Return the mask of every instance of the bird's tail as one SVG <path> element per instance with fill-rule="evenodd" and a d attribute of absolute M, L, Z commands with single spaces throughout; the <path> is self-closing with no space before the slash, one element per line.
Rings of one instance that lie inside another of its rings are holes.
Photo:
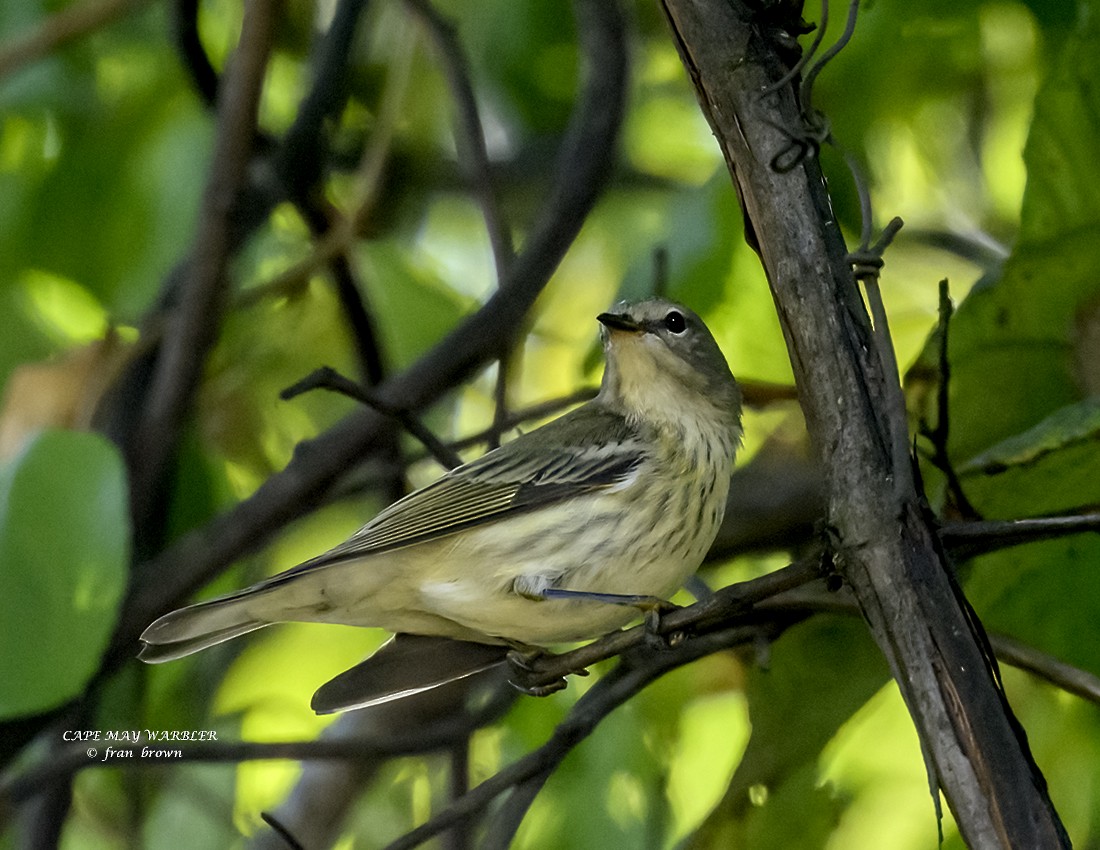
<path fill-rule="evenodd" d="M 270 621 L 257 619 L 249 609 L 253 607 L 250 603 L 252 594 L 241 594 L 191 605 L 162 616 L 147 627 L 141 636 L 143 645 L 138 658 L 148 663 L 160 663 L 180 658 L 269 625 Z"/>
<path fill-rule="evenodd" d="M 397 634 L 366 660 L 344 672 L 319 688 L 312 699 L 311 706 L 317 714 L 326 714 L 377 705 L 466 681 L 470 688 L 504 684 L 507 674 L 506 658 L 509 651 L 509 646 L 484 644 L 439 637 L 404 634 Z M 453 706 L 467 701 L 459 698 L 465 691 L 447 692 Z"/>

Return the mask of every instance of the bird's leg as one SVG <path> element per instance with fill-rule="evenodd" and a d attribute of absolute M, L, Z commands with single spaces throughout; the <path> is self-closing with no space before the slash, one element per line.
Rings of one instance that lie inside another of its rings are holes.
<path fill-rule="evenodd" d="M 596 592 L 592 591 L 571 590 L 562 588 L 548 587 L 541 590 L 540 597 L 544 599 L 574 599 L 634 607 L 646 612 L 654 607 L 671 604 L 655 596 Z"/>
<path fill-rule="evenodd" d="M 512 588 L 514 592 L 533 601 L 550 600 L 575 600 L 633 607 L 642 611 L 646 644 L 656 649 L 670 649 L 683 641 L 686 636 L 683 632 L 662 633 L 660 617 L 681 607 L 653 595 L 622 594 L 568 589 L 552 586 L 553 578 L 545 575 L 518 576 L 513 582 Z"/>
<path fill-rule="evenodd" d="M 644 611 L 654 606 L 667 605 L 663 600 L 653 596 L 595 592 L 591 591 L 573 590 L 557 587 L 554 583 L 560 578 L 552 575 L 535 574 L 517 576 L 512 583 L 512 592 L 532 601 L 542 601 L 552 599 L 580 600 L 635 607 Z"/>
<path fill-rule="evenodd" d="M 611 604 L 631 606 L 642 611 L 646 643 L 653 648 L 663 650 L 675 647 L 685 639 L 685 632 L 679 631 L 663 634 L 661 628 L 661 616 L 682 607 L 655 596 L 578 591 L 559 588 L 543 588 L 541 595 L 543 599 L 581 599 Z"/>

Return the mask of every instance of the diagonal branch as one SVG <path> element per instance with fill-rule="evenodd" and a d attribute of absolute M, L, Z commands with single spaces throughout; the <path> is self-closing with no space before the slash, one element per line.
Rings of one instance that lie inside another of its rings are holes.
<path fill-rule="evenodd" d="M 486 808 L 500 795 L 512 789 L 528 805 L 540 786 L 568 754 L 591 733 L 606 716 L 664 673 L 719 650 L 750 643 L 764 637 L 773 638 L 802 617 L 795 616 L 777 620 L 767 626 L 741 626 L 712 633 L 668 650 L 650 651 L 642 660 L 625 658 L 577 701 L 570 713 L 556 728 L 546 743 L 476 787 L 425 823 L 389 845 L 385 850 L 410 850 L 458 822 Z M 495 846 L 506 846 L 509 830 L 518 826 L 524 810 L 522 805 L 519 812 L 513 812 L 500 828 L 504 834 L 494 838 Z"/>
<path fill-rule="evenodd" d="M 455 138 L 460 166 L 464 169 L 471 188 L 480 207 L 494 257 L 498 280 L 503 280 L 515 256 L 510 230 L 501 211 L 486 147 L 483 129 L 471 80 L 469 68 L 453 27 L 427 0 L 405 0 L 405 4 L 423 24 L 438 53 L 456 107 Z"/>
<path fill-rule="evenodd" d="M 673 37 L 725 157 L 762 258 L 787 343 L 810 435 L 823 464 L 829 528 L 838 568 L 853 589 L 873 636 L 890 664 L 932 767 L 932 780 L 943 792 L 970 847 L 1068 847 L 1068 840 L 1025 739 L 1003 693 L 984 633 L 955 583 L 920 494 L 894 483 L 904 480 L 881 414 L 894 414 L 896 374 L 886 375 L 874 350 L 869 320 L 855 284 L 817 159 L 810 157 L 779 173 L 770 163 L 789 141 L 781 128 L 799 125 L 797 95 L 788 85 L 762 100 L 759 95 L 788 73 L 778 50 L 755 20 L 754 4 L 737 0 L 662 0 Z"/>
<path fill-rule="evenodd" d="M 61 46 L 109 24 L 146 4 L 149 0 L 85 0 L 65 7 L 47 18 L 35 29 L 0 46 L 0 80 L 22 68 L 46 56 Z"/>
<path fill-rule="evenodd" d="M 577 4 L 586 70 L 582 88 L 560 156 L 554 187 L 522 251 L 510 268 L 507 282 L 475 313 L 405 372 L 377 387 L 377 397 L 387 404 L 415 411 L 431 404 L 495 356 L 511 328 L 517 326 L 540 293 L 609 180 L 626 91 L 626 59 L 624 23 L 617 3 L 600 0 L 583 0 Z M 389 424 L 385 417 L 374 411 L 358 411 L 317 438 L 299 446 L 287 468 L 271 477 L 251 496 L 197 532 L 191 533 L 141 568 L 103 666 L 104 674 L 132 656 L 138 635 L 151 619 L 182 600 L 237 558 L 264 545 L 285 524 L 308 511 L 343 474 L 357 462 Z"/>

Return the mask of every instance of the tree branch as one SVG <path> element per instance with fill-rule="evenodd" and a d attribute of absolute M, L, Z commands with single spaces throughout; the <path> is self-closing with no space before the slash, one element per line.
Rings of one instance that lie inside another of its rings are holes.
<path fill-rule="evenodd" d="M 65 44 L 107 25 L 146 4 L 148 0 L 86 0 L 66 7 L 45 19 L 37 28 L 0 46 L 0 80 L 25 66 L 41 59 Z"/>
<path fill-rule="evenodd" d="M 484 305 L 409 369 L 377 388 L 378 397 L 389 404 L 416 411 L 429 405 L 496 355 L 503 337 L 520 322 L 560 261 L 609 179 L 626 91 L 626 60 L 624 24 L 617 4 L 603 0 L 584 0 L 577 5 L 586 71 L 580 94 L 562 150 L 553 189 L 520 255 L 510 268 L 506 283 Z M 378 438 L 388 419 L 373 411 L 358 411 L 317 438 L 299 446 L 287 468 L 271 477 L 250 497 L 202 529 L 187 536 L 141 568 L 102 668 L 105 674 L 132 656 L 138 635 L 152 618 L 178 603 L 238 557 L 265 544 L 284 525 L 308 511 Z"/>
<path fill-rule="evenodd" d="M 322 388 L 331 390 L 356 400 L 396 420 L 429 451 L 436 460 L 447 469 L 453 469 L 462 464 L 460 456 L 431 432 L 418 418 L 406 409 L 396 407 L 381 399 L 367 389 L 339 374 L 329 367 L 321 367 L 279 394 L 282 399 L 287 400 L 310 390 Z"/>
<path fill-rule="evenodd" d="M 185 418 L 202 374 L 206 355 L 217 336 L 227 288 L 227 264 L 233 248 L 233 218 L 240 191 L 247 181 L 247 170 L 257 126 L 258 104 L 274 34 L 278 0 L 254 0 L 246 5 L 240 40 L 230 65 L 219 104 L 215 148 L 196 233 L 177 304 L 168 314 L 148 396 L 130 450 L 131 501 L 136 530 L 144 530 L 158 505 L 162 505 L 161 491 L 174 456 Z"/>
<path fill-rule="evenodd" d="M 625 658 L 579 699 L 565 719 L 556 728 L 546 743 L 476 787 L 421 826 L 389 845 L 385 850 L 410 850 L 461 820 L 486 808 L 496 797 L 513 787 L 526 804 L 532 800 L 537 789 L 569 753 L 592 732 L 603 718 L 654 680 L 670 670 L 717 651 L 759 640 L 763 634 L 772 639 L 799 618 L 792 618 L 787 621 L 766 626 L 741 626 L 703 636 L 668 650 L 651 650 L 634 660 Z M 504 831 L 517 827 L 523 815 L 522 811 L 509 813 Z M 499 834 L 494 840 L 501 847 L 509 836 Z"/>
<path fill-rule="evenodd" d="M 479 112 L 470 76 L 470 71 L 453 26 L 426 0 L 405 0 L 405 6 L 420 20 L 438 52 L 445 77 L 450 87 L 456 110 L 455 138 L 459 161 L 481 210 L 495 261 L 498 281 L 503 281 L 514 258 L 514 253 L 510 229 L 501 211 L 487 151 Z"/>
<path fill-rule="evenodd" d="M 780 173 L 771 164 L 793 135 L 782 128 L 801 127 L 801 109 L 789 85 L 760 96 L 788 71 L 764 29 L 758 27 L 750 4 L 732 0 L 662 0 L 673 37 L 727 161 L 762 258 L 785 335 L 809 431 L 825 472 L 827 514 L 839 568 L 853 589 L 873 635 L 890 664 L 934 770 L 933 782 L 942 788 L 970 847 L 1068 846 L 1068 840 L 1028 748 L 1002 692 L 979 625 L 955 586 L 919 493 L 894 486 L 901 479 L 881 417 L 891 411 L 897 375 L 886 375 L 874 351 L 868 318 L 848 266 L 844 242 L 832 215 L 818 161 L 808 157 Z"/>
<path fill-rule="evenodd" d="M 943 543 L 956 557 L 963 559 L 1017 545 L 1051 539 L 1057 539 L 1068 535 L 1100 531 L 1100 513 L 1088 513 L 1078 515 L 1045 517 L 1011 520 L 988 520 L 955 522 L 944 525 L 938 532 Z"/>

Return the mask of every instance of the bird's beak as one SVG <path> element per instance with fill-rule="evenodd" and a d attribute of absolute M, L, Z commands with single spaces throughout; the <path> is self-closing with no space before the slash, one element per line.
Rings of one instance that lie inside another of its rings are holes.
<path fill-rule="evenodd" d="M 613 331 L 619 331 L 631 333 L 641 333 L 644 329 L 640 324 L 626 315 L 614 313 L 605 312 L 597 315 L 597 320 L 607 328 Z"/>

